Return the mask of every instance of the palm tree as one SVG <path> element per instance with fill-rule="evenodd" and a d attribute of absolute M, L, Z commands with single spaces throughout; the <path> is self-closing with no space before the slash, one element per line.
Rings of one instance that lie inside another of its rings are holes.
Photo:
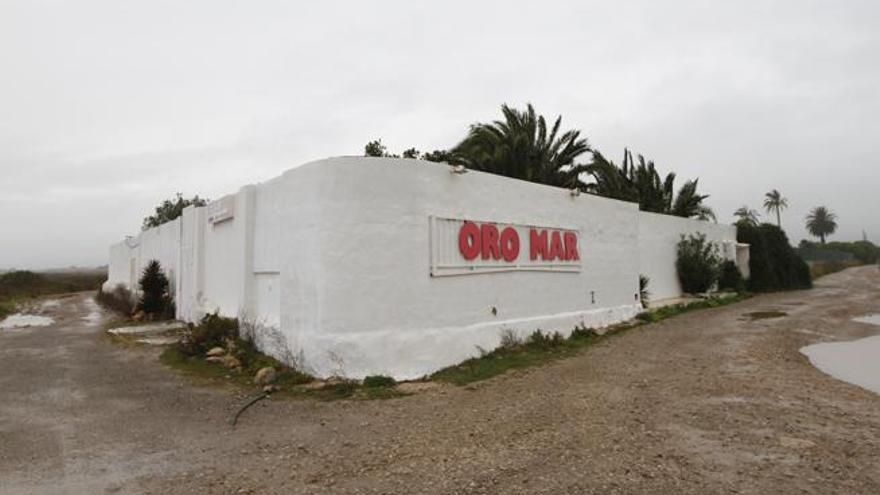
<path fill-rule="evenodd" d="M 765 209 L 768 213 L 775 211 L 777 218 L 777 226 L 781 229 L 781 210 L 788 208 L 787 199 L 783 197 L 779 191 L 775 189 L 766 193 L 763 205 Z"/>
<path fill-rule="evenodd" d="M 752 226 L 757 226 L 759 222 L 759 214 L 756 210 L 752 209 L 745 205 L 736 210 L 733 215 L 738 218 L 736 224 L 742 224 Z"/>
<path fill-rule="evenodd" d="M 468 168 L 539 183 L 568 188 L 578 188 L 583 185 L 578 178 L 587 166 L 575 164 L 577 157 L 591 150 L 586 140 L 580 137 L 580 131 L 569 130 L 560 134 L 561 116 L 557 118 L 549 131 L 544 117 L 537 114 L 530 103 L 524 112 L 502 104 L 503 120 L 472 125 L 466 138 L 452 150 L 455 160 Z"/>
<path fill-rule="evenodd" d="M 812 209 L 809 215 L 806 216 L 806 229 L 814 236 L 819 237 L 822 244 L 825 244 L 826 236 L 835 233 L 837 226 L 836 219 L 836 215 L 823 206 L 819 206 Z"/>
<path fill-rule="evenodd" d="M 698 180 L 687 181 L 676 193 L 674 189 L 675 173 L 669 173 L 662 179 L 652 161 L 646 161 L 643 156 L 638 155 L 638 164 L 633 160 L 632 153 L 625 149 L 623 164 L 619 167 L 605 157 L 599 152 L 594 150 L 592 163 L 585 168 L 595 181 L 582 187 L 586 192 L 610 198 L 639 203 L 639 210 L 707 220 L 715 220 L 714 211 L 702 202 L 709 196 L 697 194 Z"/>

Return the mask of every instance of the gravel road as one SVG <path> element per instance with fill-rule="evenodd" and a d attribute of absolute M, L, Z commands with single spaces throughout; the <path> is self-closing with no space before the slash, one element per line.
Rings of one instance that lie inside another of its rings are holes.
<path fill-rule="evenodd" d="M 187 493 L 327 493 L 756 493 L 880 493 L 880 396 L 832 378 L 813 368 L 798 348 L 811 343 L 859 338 L 880 333 L 880 327 L 851 321 L 853 317 L 880 312 L 880 269 L 863 266 L 824 277 L 813 290 L 764 295 L 730 306 L 691 313 L 614 336 L 572 358 L 465 387 L 442 386 L 397 400 L 328 402 L 270 399 L 246 411 L 235 431 L 226 422 L 241 398 L 228 391 L 196 387 L 158 363 L 157 350 L 119 347 L 104 339 L 88 295 L 71 296 L 41 309 L 56 320 L 53 326 L 0 332 L 0 494 Z M 784 317 L 754 319 L 749 313 L 782 312 Z"/>

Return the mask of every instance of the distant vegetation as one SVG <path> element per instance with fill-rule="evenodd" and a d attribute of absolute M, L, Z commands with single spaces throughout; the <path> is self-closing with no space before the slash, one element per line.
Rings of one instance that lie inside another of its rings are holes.
<path fill-rule="evenodd" d="M 502 104 L 502 120 L 472 125 L 461 142 L 449 150 L 438 150 L 424 154 L 412 147 L 400 155 L 389 153 L 380 140 L 371 141 L 365 147 L 364 156 L 410 158 L 461 165 L 471 169 L 542 184 L 578 190 L 586 193 L 638 203 L 641 210 L 704 220 L 715 220 L 714 212 L 704 203 L 708 196 L 697 192 L 698 180 L 688 180 L 676 191 L 674 187 L 675 173 L 668 173 L 662 179 L 653 162 L 639 155 L 637 164 L 629 150 L 624 150 L 623 164 L 618 166 L 590 146 L 579 130 L 561 130 L 561 116 L 556 118 L 552 125 L 529 104 L 524 111 Z M 582 180 L 590 175 L 594 182 L 588 183 Z M 580 159 L 591 155 L 591 160 Z"/>
<path fill-rule="evenodd" d="M 201 198 L 197 195 L 192 198 L 183 198 L 181 194 L 177 193 L 175 197 L 169 200 L 165 200 L 156 207 L 154 214 L 144 218 L 142 229 L 146 230 L 176 219 L 182 215 L 184 209 L 190 206 L 194 206 L 198 207 L 205 206 L 209 200 Z"/>
<path fill-rule="evenodd" d="M 40 296 L 94 290 L 99 287 L 106 278 L 106 269 L 96 269 L 95 270 L 34 272 L 22 270 L 8 272 L 0 275 L 0 318 L 14 311 L 15 303 Z"/>

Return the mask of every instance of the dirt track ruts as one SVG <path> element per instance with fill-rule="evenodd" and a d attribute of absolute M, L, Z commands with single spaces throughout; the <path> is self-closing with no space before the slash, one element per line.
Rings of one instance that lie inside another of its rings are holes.
<path fill-rule="evenodd" d="M 81 317 L 94 310 L 86 294 L 60 300 L 62 305 L 45 309 L 59 320 L 54 326 L 0 333 L 0 494 L 61 493 L 624 493 L 880 493 L 880 396 L 836 380 L 814 369 L 797 349 L 812 342 L 853 339 L 880 333 L 880 327 L 850 321 L 852 317 L 880 311 L 880 270 L 875 266 L 857 268 L 825 277 L 811 290 L 758 296 L 743 303 L 688 314 L 606 339 L 575 357 L 493 379 L 469 388 L 447 386 L 398 400 L 322 402 L 307 400 L 265 400 L 247 411 L 233 432 L 226 421 L 240 400 L 226 391 L 196 387 L 158 363 L 156 350 L 120 348 L 108 342 Z M 745 313 L 772 310 L 786 312 L 785 317 L 752 321 Z"/>

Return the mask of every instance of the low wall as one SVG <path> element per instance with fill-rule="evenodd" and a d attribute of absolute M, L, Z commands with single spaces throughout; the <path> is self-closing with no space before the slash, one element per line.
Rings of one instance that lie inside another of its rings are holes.
<path fill-rule="evenodd" d="M 639 212 L 637 205 L 478 172 L 454 174 L 447 165 L 400 159 L 345 157 L 305 164 L 265 183 L 244 188 L 203 208 L 188 208 L 179 220 L 110 247 L 111 283 L 132 283 L 130 263 L 139 269 L 155 254 L 174 274 L 179 319 L 195 321 L 209 311 L 250 319 L 260 327 L 259 345 L 269 353 L 297 360 L 296 364 L 320 376 L 383 374 L 413 379 L 497 346 L 503 330 L 525 335 L 537 329 L 568 334 L 575 326 L 602 327 L 633 317 L 640 310 L 638 274 L 649 275 L 655 300 L 681 295 L 675 271 L 675 246 L 681 234 L 702 232 L 718 243 L 736 242 L 733 227 Z"/>

